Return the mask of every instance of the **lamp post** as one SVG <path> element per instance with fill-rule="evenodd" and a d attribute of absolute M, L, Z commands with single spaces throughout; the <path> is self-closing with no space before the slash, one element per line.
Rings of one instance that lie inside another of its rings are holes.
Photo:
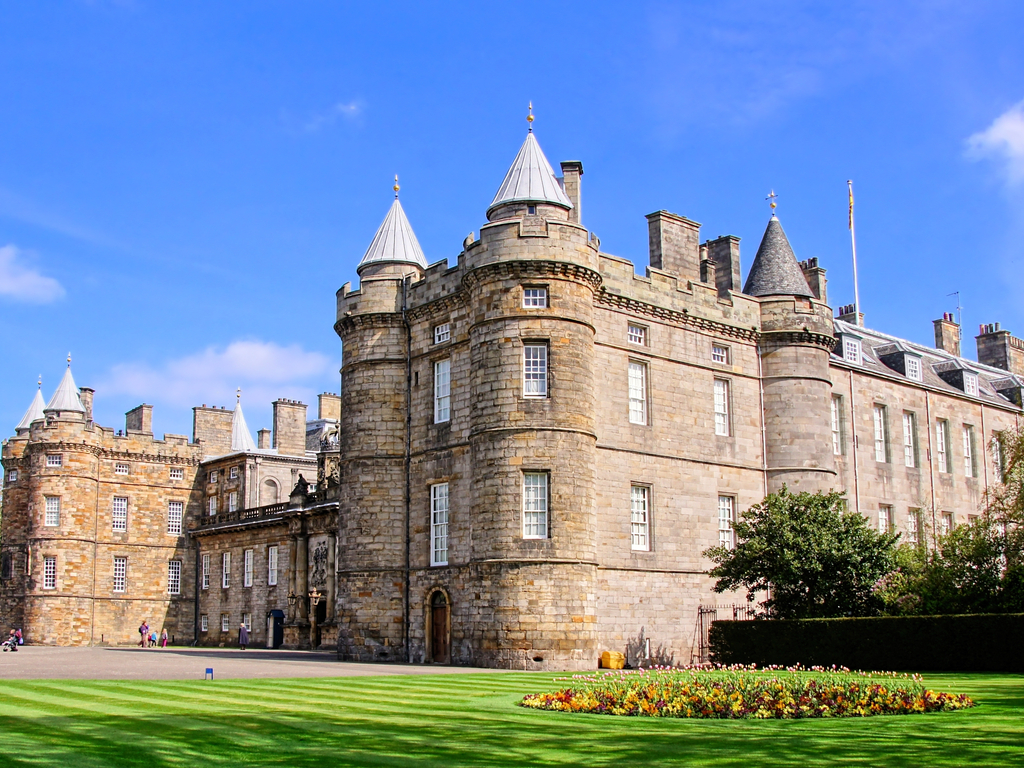
<path fill-rule="evenodd" d="M 311 608 L 311 620 L 310 637 L 311 649 L 315 650 L 317 646 L 317 613 L 316 608 L 323 595 L 315 588 L 309 592 L 309 596 Z"/>

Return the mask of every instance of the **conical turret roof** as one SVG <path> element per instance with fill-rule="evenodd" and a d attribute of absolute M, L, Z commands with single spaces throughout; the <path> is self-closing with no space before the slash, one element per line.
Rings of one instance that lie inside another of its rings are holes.
<path fill-rule="evenodd" d="M 47 412 L 53 411 L 58 412 L 85 412 L 79 396 L 79 391 L 74 381 L 69 362 L 68 366 L 56 390 L 44 409 Z"/>
<path fill-rule="evenodd" d="M 357 268 L 370 264 L 383 262 L 414 264 L 425 270 L 428 263 L 397 196 Z"/>
<path fill-rule="evenodd" d="M 743 289 L 743 293 L 757 297 L 777 295 L 798 296 L 814 298 L 778 217 L 773 214 L 768 224 Z"/>
<path fill-rule="evenodd" d="M 573 205 L 556 178 L 551 166 L 531 130 L 527 136 L 488 209 L 488 214 L 497 206 L 512 202 L 538 202 L 549 203 L 571 209 Z"/>
<path fill-rule="evenodd" d="M 257 450 L 257 446 L 252 437 L 245 420 L 241 405 L 239 399 L 236 404 L 233 414 L 232 423 L 232 432 L 231 447 L 232 451 L 253 451 Z"/>
<path fill-rule="evenodd" d="M 44 419 L 44 401 L 41 393 L 41 389 L 37 389 L 31 404 L 16 428 L 16 434 L 24 430 L 28 430 L 33 421 Z"/>

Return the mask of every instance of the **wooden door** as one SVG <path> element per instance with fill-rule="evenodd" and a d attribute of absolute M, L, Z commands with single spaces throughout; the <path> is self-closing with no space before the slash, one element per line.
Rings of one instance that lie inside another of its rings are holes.
<path fill-rule="evenodd" d="M 436 600 L 432 607 L 431 619 L 432 637 L 432 662 L 437 663 L 447 663 L 449 659 L 449 635 L 448 628 L 449 606 L 445 603 L 438 604 Z"/>

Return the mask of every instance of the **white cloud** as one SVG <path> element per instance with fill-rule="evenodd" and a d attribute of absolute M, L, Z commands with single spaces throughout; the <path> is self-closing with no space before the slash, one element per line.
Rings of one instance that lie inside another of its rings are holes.
<path fill-rule="evenodd" d="M 151 403 L 155 401 L 172 406 L 188 407 L 203 404 L 233 405 L 236 387 L 242 387 L 244 402 L 263 405 L 279 397 L 308 396 L 309 380 L 320 377 L 328 371 L 330 360 L 320 352 L 305 350 L 297 344 L 282 346 L 275 343 L 256 340 L 234 341 L 224 348 L 211 346 L 199 352 L 170 360 L 158 366 L 141 363 L 125 363 L 114 366 L 101 386 L 104 392 L 132 395 Z"/>
<path fill-rule="evenodd" d="M 281 111 L 281 118 L 289 132 L 300 134 L 305 133 L 315 133 L 330 126 L 340 120 L 354 121 L 360 117 L 363 111 L 363 105 L 358 99 L 347 103 L 341 102 L 335 104 L 326 110 L 303 117 L 298 117 L 285 110 Z"/>
<path fill-rule="evenodd" d="M 0 247 L 0 295 L 20 301 L 34 303 L 49 303 L 64 297 L 65 289 L 56 279 L 46 276 L 24 263 L 25 253 L 13 245 Z"/>
<path fill-rule="evenodd" d="M 967 140 L 968 155 L 973 158 L 992 158 L 1002 163 L 1004 172 L 1009 183 L 1014 184 L 1024 182 L 1024 100 L 1012 107 L 994 120 L 988 128 L 971 136 Z"/>

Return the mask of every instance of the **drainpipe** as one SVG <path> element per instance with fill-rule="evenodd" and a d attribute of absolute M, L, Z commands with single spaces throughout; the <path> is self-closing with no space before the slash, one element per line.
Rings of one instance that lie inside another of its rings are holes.
<path fill-rule="evenodd" d="M 764 404 L 763 369 L 762 368 L 762 357 L 759 342 L 756 347 L 756 351 L 758 366 L 759 400 L 760 408 L 761 437 L 763 476 L 763 494 L 766 498 L 768 494 L 768 478 L 766 436 L 766 424 Z"/>
<path fill-rule="evenodd" d="M 410 597 L 411 535 L 410 527 L 411 521 L 411 405 L 412 383 L 411 352 L 411 328 L 407 315 L 407 294 L 410 276 L 403 278 L 402 295 L 402 316 L 406 334 L 406 440 L 404 462 L 405 486 L 405 524 L 404 615 L 403 619 L 406 662 L 411 664 L 412 658 L 410 643 Z"/>
<path fill-rule="evenodd" d="M 195 556 L 194 581 L 194 635 L 192 645 L 194 647 L 198 645 L 200 630 L 200 601 L 201 579 L 201 542 L 199 538 L 195 536 L 195 548 L 196 552 Z"/>
<path fill-rule="evenodd" d="M 936 496 L 935 491 L 933 440 L 933 426 L 930 405 L 930 394 L 926 389 L 926 411 L 928 443 L 929 482 L 930 486 L 931 509 L 933 540 L 933 546 L 937 548 Z"/>
<path fill-rule="evenodd" d="M 854 500 L 856 512 L 860 513 L 859 476 L 858 444 L 856 426 L 857 426 L 855 392 L 854 386 L 853 371 L 850 369 L 849 374 L 851 409 L 851 427 L 850 431 L 851 437 L 851 449 L 853 457 L 854 481 Z M 842 425 L 842 414 L 840 417 L 840 428 Z"/>

